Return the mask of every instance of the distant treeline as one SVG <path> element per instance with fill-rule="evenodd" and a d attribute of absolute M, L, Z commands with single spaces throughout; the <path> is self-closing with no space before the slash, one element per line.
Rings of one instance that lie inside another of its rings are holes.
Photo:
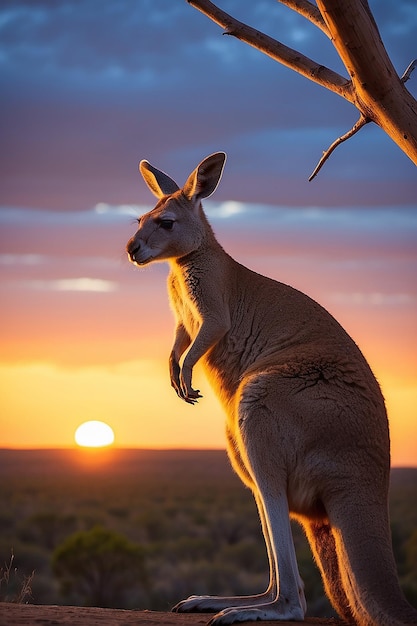
<path fill-rule="evenodd" d="M 0 450 L 0 600 L 22 601 L 22 589 L 26 600 L 38 604 L 69 604 L 164 610 L 191 594 L 235 595 L 257 593 L 265 589 L 268 582 L 268 565 L 257 512 L 252 496 L 233 473 L 224 451 L 66 450 L 24 451 Z M 393 544 L 402 586 L 411 603 L 417 606 L 417 469 L 393 469 L 390 496 Z M 294 523 L 293 530 L 301 576 L 304 580 L 309 614 L 318 617 L 331 617 L 333 613 L 324 593 L 320 577 L 301 529 Z"/>

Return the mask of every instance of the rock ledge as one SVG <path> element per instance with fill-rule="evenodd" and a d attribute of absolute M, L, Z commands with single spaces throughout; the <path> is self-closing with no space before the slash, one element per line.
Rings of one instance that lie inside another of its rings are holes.
<path fill-rule="evenodd" d="M 140 611 L 83 607 L 0 603 L 0 626 L 59 626 L 63 625 L 80 626 L 195 626 L 201 626 L 207 623 L 209 616 L 202 614 L 181 614 L 150 611 Z M 306 626 L 343 626 L 342 620 L 309 618 L 302 623 Z M 273 626 L 294 626 L 294 622 L 265 621 L 261 624 Z"/>

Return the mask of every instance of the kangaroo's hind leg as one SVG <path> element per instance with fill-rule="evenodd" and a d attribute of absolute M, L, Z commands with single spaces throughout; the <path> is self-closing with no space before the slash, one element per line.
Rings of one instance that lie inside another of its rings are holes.
<path fill-rule="evenodd" d="M 271 542 L 269 537 L 263 505 L 259 498 L 255 496 L 257 504 L 267 550 L 270 568 L 270 579 L 268 587 L 265 592 L 253 595 L 241 596 L 213 596 L 207 595 L 203 596 L 193 595 L 186 599 L 181 601 L 172 608 L 172 612 L 199 612 L 216 613 L 229 607 L 254 606 L 270 602 L 277 596 L 277 585 L 276 574 Z"/>
<path fill-rule="evenodd" d="M 334 536 L 330 524 L 324 520 L 310 521 L 302 519 L 302 522 L 312 551 L 321 573 L 326 593 L 338 615 L 343 618 L 346 622 L 350 623 L 354 622 L 353 616 L 349 606 L 349 601 L 342 583 Z"/>
<path fill-rule="evenodd" d="M 287 496 L 287 471 L 285 461 L 286 451 L 281 449 L 280 435 L 277 430 L 278 416 L 269 409 L 262 400 L 263 385 L 256 376 L 255 385 L 250 382 L 242 391 L 239 407 L 239 417 L 237 442 L 243 459 L 253 482 L 265 516 L 265 522 L 270 540 L 270 548 L 278 583 L 277 595 L 271 600 L 260 604 L 249 603 L 245 606 L 232 606 L 216 614 L 209 623 L 213 626 L 245 621 L 274 620 L 290 620 L 303 621 L 306 607 L 301 579 L 299 575 L 291 529 Z"/>
<path fill-rule="evenodd" d="M 227 432 L 228 444 L 228 451 L 230 459 L 234 468 L 246 486 L 252 490 L 258 509 L 268 557 L 270 572 L 270 578 L 268 587 L 265 592 L 253 595 L 241 596 L 201 596 L 193 595 L 186 599 L 181 601 L 172 608 L 173 612 L 212 612 L 216 613 L 226 608 L 262 604 L 272 601 L 276 597 L 278 590 L 275 563 L 273 554 L 272 543 L 269 534 L 268 526 L 262 500 L 257 492 L 254 482 L 247 470 L 236 446 L 236 444 L 230 432 Z"/>

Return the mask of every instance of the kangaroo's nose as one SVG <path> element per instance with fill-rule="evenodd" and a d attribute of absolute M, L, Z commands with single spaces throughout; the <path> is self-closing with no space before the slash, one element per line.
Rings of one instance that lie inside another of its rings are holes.
<path fill-rule="evenodd" d="M 136 260 L 135 255 L 139 252 L 140 248 L 140 243 L 133 238 L 127 243 L 126 249 L 128 256 L 131 261 L 135 261 Z"/>

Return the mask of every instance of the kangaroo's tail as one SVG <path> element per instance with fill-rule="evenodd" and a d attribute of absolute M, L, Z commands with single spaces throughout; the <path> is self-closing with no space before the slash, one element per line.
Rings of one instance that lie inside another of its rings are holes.
<path fill-rule="evenodd" d="M 335 507 L 329 516 L 331 521 L 332 530 L 339 569 L 341 586 L 346 594 L 349 610 L 355 622 L 361 626 L 402 626 L 406 624 L 417 624 L 417 611 L 406 600 L 400 588 L 392 547 L 387 506 L 361 500 L 348 506 L 344 503 L 343 508 Z"/>

